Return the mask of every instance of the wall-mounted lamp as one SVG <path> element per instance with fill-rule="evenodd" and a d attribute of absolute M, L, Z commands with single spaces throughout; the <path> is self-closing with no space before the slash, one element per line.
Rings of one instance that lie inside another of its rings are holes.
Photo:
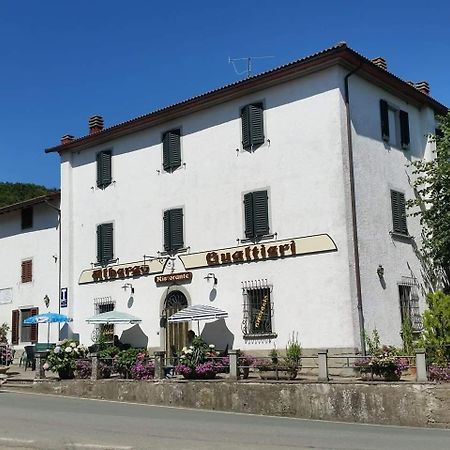
<path fill-rule="evenodd" d="M 131 289 L 131 294 L 134 294 L 134 288 L 132 284 L 131 283 L 127 283 L 122 286 L 122 287 L 125 291 L 126 290 L 129 288 Z"/>
<path fill-rule="evenodd" d="M 214 286 L 217 285 L 218 281 L 214 273 L 208 273 L 206 277 L 203 278 L 207 280 L 208 280 L 208 283 L 210 279 L 213 279 L 213 282 Z"/>
<path fill-rule="evenodd" d="M 48 308 L 50 301 L 49 297 L 47 296 L 49 295 L 45 295 L 44 299 L 44 303 L 47 308 Z"/>
<path fill-rule="evenodd" d="M 377 269 L 377 274 L 380 279 L 382 279 L 384 276 L 384 269 L 382 265 L 380 264 Z"/>

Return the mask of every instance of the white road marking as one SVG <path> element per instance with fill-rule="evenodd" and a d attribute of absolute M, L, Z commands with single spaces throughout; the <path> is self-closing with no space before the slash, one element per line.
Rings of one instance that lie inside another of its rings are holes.
<path fill-rule="evenodd" d="M 71 444 L 72 447 L 83 448 L 107 449 L 122 450 L 129 450 L 133 448 L 134 447 L 126 446 L 116 446 L 97 444 L 88 444 L 75 443 Z"/>
<path fill-rule="evenodd" d="M 11 442 L 23 444 L 30 444 L 36 442 L 33 440 L 27 440 L 11 438 L 0 438 L 0 441 L 5 442 Z"/>

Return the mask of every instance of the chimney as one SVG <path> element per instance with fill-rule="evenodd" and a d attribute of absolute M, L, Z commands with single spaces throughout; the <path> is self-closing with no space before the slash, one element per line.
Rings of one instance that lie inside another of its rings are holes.
<path fill-rule="evenodd" d="M 372 58 L 371 61 L 376 65 L 381 68 L 385 70 L 387 70 L 387 63 L 385 59 L 386 58 L 380 57 L 375 57 L 377 58 Z"/>
<path fill-rule="evenodd" d="M 103 117 L 102 117 L 98 115 L 95 115 L 89 118 L 89 134 L 93 134 L 99 132 L 103 130 L 104 124 Z"/>
<path fill-rule="evenodd" d="M 67 134 L 61 137 L 61 145 L 63 145 L 71 142 L 75 140 L 74 136 L 69 134 Z"/>
<path fill-rule="evenodd" d="M 430 91 L 430 87 L 428 82 L 426 81 L 421 81 L 414 84 L 415 88 L 421 92 L 427 95 L 429 95 Z"/>

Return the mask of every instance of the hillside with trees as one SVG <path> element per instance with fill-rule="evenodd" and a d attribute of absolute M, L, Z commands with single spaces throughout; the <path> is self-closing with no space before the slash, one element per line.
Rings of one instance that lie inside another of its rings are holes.
<path fill-rule="evenodd" d="M 49 189 L 44 186 L 28 183 L 18 183 L 0 182 L 0 207 L 1 207 L 13 204 L 56 191 L 56 189 Z"/>

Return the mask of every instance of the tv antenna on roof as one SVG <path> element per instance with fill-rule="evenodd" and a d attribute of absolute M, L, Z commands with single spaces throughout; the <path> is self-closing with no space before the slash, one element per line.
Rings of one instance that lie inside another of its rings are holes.
<path fill-rule="evenodd" d="M 261 59 L 274 58 L 274 56 L 248 56 L 250 57 L 237 58 L 233 58 L 229 57 L 229 59 L 228 63 L 233 65 L 234 70 L 237 75 L 241 75 L 246 74 L 246 78 L 249 78 L 251 76 L 252 66 L 252 61 L 256 59 Z M 242 71 L 238 71 L 236 64 L 239 61 L 245 61 L 247 62 L 246 69 Z"/>

